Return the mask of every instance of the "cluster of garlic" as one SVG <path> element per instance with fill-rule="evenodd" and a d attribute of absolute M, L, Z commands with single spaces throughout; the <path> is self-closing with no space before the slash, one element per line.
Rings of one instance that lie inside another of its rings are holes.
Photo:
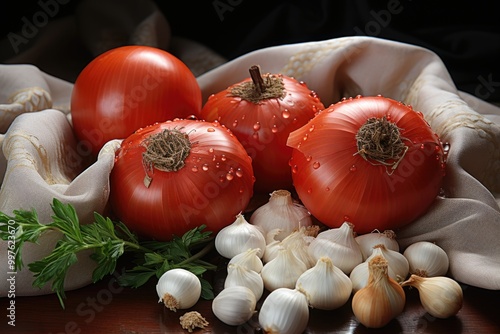
<path fill-rule="evenodd" d="M 216 237 L 215 246 L 218 253 L 229 259 L 227 267 L 228 274 L 224 283 L 224 289 L 215 297 L 212 308 L 217 318 L 227 324 L 240 325 L 249 320 L 256 312 L 253 300 L 260 301 L 265 289 L 269 292 L 262 304 L 259 314 L 259 322 L 264 331 L 276 333 L 302 333 L 307 326 L 310 308 L 330 310 L 338 308 L 345 304 L 351 296 L 352 284 L 345 271 L 362 261 L 361 251 L 354 239 L 352 225 L 346 224 L 339 228 L 319 233 L 309 224 L 302 225 L 299 220 L 304 221 L 303 213 L 295 216 L 296 221 L 289 221 L 289 229 L 283 226 L 266 230 L 260 225 L 255 225 L 247 221 L 243 215 L 239 214 L 234 222 L 220 231 Z M 225 291 L 237 287 L 245 287 L 238 292 L 229 293 Z M 292 202 L 288 202 L 291 209 L 302 210 Z M 321 240 L 321 244 L 312 251 L 311 245 L 316 244 L 316 240 Z M 335 266 L 333 261 L 338 261 L 344 268 Z M 343 254 L 333 255 L 340 250 L 344 250 Z M 259 219 L 254 218 L 254 222 L 259 223 Z M 341 261 L 343 255 L 348 258 Z M 286 234 L 280 234 L 285 229 Z M 281 307 L 274 307 L 279 303 Z"/>
<path fill-rule="evenodd" d="M 229 259 L 227 267 L 227 276 L 224 283 L 224 289 L 217 294 L 212 303 L 212 311 L 217 318 L 228 325 L 236 326 L 246 323 L 256 312 L 256 305 L 258 300 L 262 297 L 264 290 L 264 283 L 261 276 L 261 271 L 263 268 L 262 258 L 266 244 L 265 238 L 260 228 L 248 222 L 241 212 L 234 222 L 221 230 L 217 235 L 215 241 L 215 247 L 219 254 Z"/>
<path fill-rule="evenodd" d="M 363 252 L 365 260 L 354 268 L 349 276 L 352 282 L 354 294 L 352 304 L 353 311 L 358 320 L 367 327 L 382 327 L 401 313 L 405 298 L 402 287 L 411 286 L 418 289 L 421 303 L 424 309 L 431 315 L 438 318 L 447 318 L 456 314 L 462 306 L 463 294 L 460 285 L 452 279 L 444 276 L 448 271 L 449 260 L 445 251 L 434 243 L 426 241 L 417 242 L 409 246 L 401 253 L 393 231 L 386 231 L 382 233 L 375 231 L 355 238 Z M 384 299 L 377 294 L 384 292 Z"/>
<path fill-rule="evenodd" d="M 251 216 L 250 222 L 240 213 L 235 221 L 217 234 L 215 245 L 218 253 L 229 259 L 224 289 L 214 298 L 213 311 L 219 320 L 231 325 L 242 325 L 258 312 L 258 321 L 264 332 L 281 333 L 302 333 L 307 327 L 310 308 L 331 310 L 344 306 L 352 295 L 352 310 L 358 321 L 367 327 L 381 328 L 402 312 L 406 299 L 403 287 L 410 286 L 418 289 L 422 305 L 429 314 L 439 318 L 445 318 L 455 314 L 461 309 L 463 296 L 460 285 L 450 278 L 444 276 L 448 270 L 449 262 L 446 253 L 436 244 L 429 242 L 418 242 L 408 247 L 401 253 L 394 231 L 374 232 L 356 237 L 352 223 L 344 222 L 339 228 L 332 228 L 319 232 L 309 223 L 304 223 L 304 213 L 301 207 L 289 200 L 287 192 L 274 192 L 266 206 L 266 220 L 261 220 L 263 216 Z M 288 213 L 288 225 L 278 217 L 285 208 L 272 208 L 277 203 L 297 211 L 295 215 Z M 268 293 L 259 311 L 255 307 L 266 289 Z"/>

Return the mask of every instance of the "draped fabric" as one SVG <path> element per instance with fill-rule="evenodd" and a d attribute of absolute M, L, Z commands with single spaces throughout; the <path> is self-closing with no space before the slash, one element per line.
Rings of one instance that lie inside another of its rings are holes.
<path fill-rule="evenodd" d="M 490 14 L 485 13 L 485 24 L 475 30 L 464 24 L 449 30 L 435 24 L 438 13 L 429 13 L 429 28 L 417 26 L 418 20 L 410 17 L 410 7 L 420 13 L 424 9 L 410 1 L 371 3 L 364 1 L 353 1 L 334 6 L 331 1 L 285 2 L 267 7 L 265 13 L 243 2 L 211 2 L 200 6 L 194 18 L 205 8 L 207 29 L 195 35 L 196 22 L 186 22 L 163 4 L 146 1 L 88 1 L 66 7 L 59 1 L 60 12 L 42 26 L 28 44 L 21 43 L 23 22 L 35 24 L 34 15 L 42 11 L 49 17 L 48 11 L 39 6 L 21 22 L 20 30 L 10 30 L 2 42 L 0 73 L 0 125 L 3 155 L 0 160 L 2 183 L 0 190 L 0 211 L 8 213 L 20 208 L 40 210 L 42 223 L 49 221 L 51 198 L 57 197 L 75 205 L 83 223 L 90 222 L 92 211 L 103 212 L 108 198 L 109 174 L 113 166 L 113 154 L 118 142 L 110 142 L 102 151 L 98 160 L 87 165 L 74 163 L 79 159 L 78 145 L 71 132 L 70 100 L 74 79 L 87 62 L 105 50 L 125 44 L 151 45 L 170 51 L 186 63 L 197 77 L 205 100 L 211 95 L 247 77 L 250 65 L 259 64 L 264 71 L 289 75 L 305 82 L 328 105 L 348 96 L 380 94 L 409 104 L 422 113 L 442 140 L 450 143 L 443 196 L 438 197 L 427 213 L 411 224 L 396 232 L 402 249 L 415 242 L 423 240 L 435 242 L 445 250 L 450 258 L 450 276 L 463 283 L 488 289 L 500 290 L 500 108 L 495 105 L 500 89 L 498 71 L 490 57 L 498 57 L 500 43 L 484 43 L 486 35 L 498 41 L 497 27 L 488 26 Z M 71 271 L 65 284 L 68 290 L 89 284 L 93 265 L 83 257 Z M 29 245 L 22 251 L 27 264 L 48 254 L 59 236 L 48 235 L 37 246 Z M 50 287 L 40 290 L 31 287 L 32 275 L 26 269 L 18 273 L 16 288 L 19 295 L 49 294 Z M 6 291 L 6 242 L 0 242 L 0 292 Z M 244 11 L 260 23 L 241 20 L 240 39 L 232 29 Z M 440 30 L 443 40 L 425 38 Z M 404 23 L 416 25 L 412 31 L 399 29 Z M 213 6 L 217 3 L 226 3 L 218 11 Z"/>

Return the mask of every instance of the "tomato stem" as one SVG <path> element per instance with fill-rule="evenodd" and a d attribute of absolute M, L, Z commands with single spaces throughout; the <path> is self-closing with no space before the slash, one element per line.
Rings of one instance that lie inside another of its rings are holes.
<path fill-rule="evenodd" d="M 391 168 L 387 170 L 388 174 L 392 174 L 406 154 L 408 148 L 403 141 L 405 138 L 401 136 L 400 130 L 397 125 L 389 121 L 385 115 L 381 118 L 372 117 L 368 119 L 363 126 L 361 126 L 356 135 L 357 146 L 358 150 L 356 154 L 360 155 L 367 161 L 375 165 L 383 165 Z"/>

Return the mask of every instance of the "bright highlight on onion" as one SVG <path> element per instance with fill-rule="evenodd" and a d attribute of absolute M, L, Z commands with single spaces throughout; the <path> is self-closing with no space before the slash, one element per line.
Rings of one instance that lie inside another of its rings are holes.
<path fill-rule="evenodd" d="M 426 121 L 421 113 L 402 103 L 382 96 L 364 97 L 359 96 L 355 98 L 344 99 L 318 113 L 309 123 L 290 134 L 287 144 L 294 148 L 290 163 L 294 185 L 300 199 L 313 216 L 329 227 L 337 227 L 346 221 L 353 223 L 358 234 L 368 233 L 376 229 L 381 230 L 396 229 L 413 221 L 426 211 L 439 193 L 446 166 L 445 154 L 442 143 Z"/>

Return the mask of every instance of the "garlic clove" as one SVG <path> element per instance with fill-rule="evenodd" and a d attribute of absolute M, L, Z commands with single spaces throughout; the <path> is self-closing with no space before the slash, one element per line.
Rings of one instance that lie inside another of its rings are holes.
<path fill-rule="evenodd" d="M 356 242 L 358 243 L 363 254 L 363 260 L 366 260 L 372 253 L 374 246 L 382 244 L 388 249 L 398 252 L 400 251 L 400 247 L 398 242 L 396 239 L 396 233 L 392 230 L 386 230 L 382 232 L 376 230 L 372 232 L 360 235 L 355 237 Z"/>
<path fill-rule="evenodd" d="M 262 259 L 257 255 L 260 251 L 260 249 L 255 248 L 253 249 L 249 249 L 243 252 L 236 255 L 229 260 L 228 267 L 232 264 L 237 264 L 246 268 L 254 271 L 258 273 L 261 271 L 263 266 Z"/>
<path fill-rule="evenodd" d="M 198 277 L 190 271 L 179 268 L 175 268 L 167 271 L 161 276 L 156 286 L 156 290 L 159 297 L 159 302 L 163 302 L 166 307 L 173 311 L 180 309 L 186 309 L 194 306 L 201 296 L 201 283 Z"/>
<path fill-rule="evenodd" d="M 409 279 L 401 283 L 401 286 L 410 286 L 414 287 L 418 290 L 421 303 L 425 310 L 433 317 L 444 319 L 456 315 L 462 307 L 463 303 L 463 291 L 460 285 L 454 280 L 448 277 L 443 276 L 427 277 L 423 277 L 413 274 L 412 274 Z"/>
<path fill-rule="evenodd" d="M 260 274 L 254 271 L 237 264 L 230 264 L 227 276 L 224 283 L 224 288 L 235 286 L 244 286 L 249 288 L 254 294 L 257 301 L 261 298 L 264 290 L 264 285 L 263 280 Z"/>
<path fill-rule="evenodd" d="M 312 225 L 312 221 L 309 211 L 302 205 L 293 200 L 290 191 L 286 190 L 275 190 L 270 195 L 269 201 L 255 210 L 251 216 L 249 222 L 254 225 L 261 227 L 265 234 L 274 229 L 279 229 L 280 231 L 276 236 L 276 240 L 282 240 L 291 233 L 303 226 L 308 226 Z"/>
<path fill-rule="evenodd" d="M 424 241 L 420 241 L 410 245 L 404 250 L 403 254 L 409 262 L 409 273 L 425 277 L 443 276 L 448 272 L 449 264 L 449 259 L 445 251 L 435 243 Z"/>
<path fill-rule="evenodd" d="M 215 247 L 218 253 L 222 256 L 229 259 L 249 249 L 260 249 L 257 253 L 258 257 L 262 257 L 266 244 L 265 238 L 261 231 L 258 227 L 250 224 L 240 212 L 237 216 L 234 222 L 220 230 L 217 234 L 215 240 Z"/>
<path fill-rule="evenodd" d="M 272 291 L 278 288 L 286 287 L 287 288 L 294 288 L 297 280 L 301 274 L 307 270 L 306 265 L 301 260 L 296 257 L 290 249 L 282 247 L 278 251 L 277 257 L 265 264 L 261 272 L 261 275 L 264 282 L 264 286 L 268 291 Z"/>
<path fill-rule="evenodd" d="M 363 256 L 360 248 L 354 237 L 353 226 L 352 224 L 345 222 L 339 228 L 335 228 L 320 232 L 316 238 L 309 244 L 308 249 L 309 253 L 315 261 L 324 256 L 330 257 L 334 265 L 339 268 L 348 275 L 355 267 L 363 261 Z"/>
<path fill-rule="evenodd" d="M 283 334 L 300 334 L 304 332 L 307 326 L 309 319 L 309 308 L 306 296 L 300 291 L 296 289 L 284 288 L 278 288 L 270 293 L 263 302 L 259 314 L 259 323 L 264 333 Z"/>
<path fill-rule="evenodd" d="M 262 261 L 264 264 L 269 262 L 275 258 L 278 254 L 280 248 L 282 248 L 281 243 L 281 241 L 274 241 L 266 245 L 264 253 L 262 259 Z"/>
<path fill-rule="evenodd" d="M 398 251 L 396 251 L 389 249 L 383 244 L 379 244 L 374 246 L 372 250 L 372 254 L 368 257 L 367 261 L 374 257 L 378 255 L 382 255 L 388 262 L 389 276 L 398 282 L 404 281 L 407 277 L 409 273 L 409 263 L 406 257 Z"/>
<path fill-rule="evenodd" d="M 406 301 L 406 297 L 403 289 L 397 282 L 388 276 L 388 262 L 383 256 L 379 255 L 373 258 L 368 262 L 369 274 L 368 284 L 363 288 L 357 291 L 352 298 L 352 309 L 355 316 L 361 324 L 369 328 L 380 328 L 386 325 L 393 319 L 402 313 Z"/>
<path fill-rule="evenodd" d="M 330 310 L 337 309 L 346 303 L 350 297 L 352 292 L 352 282 L 346 274 L 334 265 L 329 257 L 321 257 L 314 266 L 303 273 L 298 279 L 296 283 L 296 288 L 305 293 L 308 298 L 309 305 L 315 309 Z"/>
<path fill-rule="evenodd" d="M 286 238 L 282 240 L 281 244 L 282 246 L 290 249 L 296 257 L 300 259 L 306 266 L 308 269 L 314 266 L 316 262 L 308 252 L 308 244 L 306 240 L 307 235 L 305 234 L 306 230 L 304 226 L 298 230 L 291 232 Z"/>
<path fill-rule="evenodd" d="M 352 289 L 354 293 L 363 288 L 368 284 L 369 273 L 368 266 L 368 262 L 366 261 L 361 263 L 354 268 L 349 275 L 352 285 Z"/>
<path fill-rule="evenodd" d="M 235 326 L 241 325 L 248 321 L 255 313 L 256 301 L 255 295 L 253 293 L 250 289 L 244 286 L 232 286 L 222 290 L 212 301 L 212 310 L 215 316 L 221 321 L 228 325 Z"/>

